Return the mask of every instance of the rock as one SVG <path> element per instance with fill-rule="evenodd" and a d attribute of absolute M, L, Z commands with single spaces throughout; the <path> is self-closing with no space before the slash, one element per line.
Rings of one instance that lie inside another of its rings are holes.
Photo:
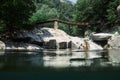
<path fill-rule="evenodd" d="M 28 50 L 40 50 L 41 48 L 37 46 L 33 45 L 29 45 L 25 48 Z"/>
<path fill-rule="evenodd" d="M 4 50 L 5 48 L 5 43 L 1 41 L 0 42 L 0 50 Z"/>
<path fill-rule="evenodd" d="M 112 35 L 113 34 L 103 33 L 95 33 L 97 34 L 92 34 L 91 37 L 92 40 L 95 41 L 108 40 Z"/>
<path fill-rule="evenodd" d="M 51 49 L 57 49 L 57 44 L 56 40 L 52 39 L 54 40 L 51 40 L 45 44 L 46 47 L 44 48 Z"/>
<path fill-rule="evenodd" d="M 59 49 L 67 49 L 68 47 L 67 42 L 63 42 L 59 43 Z"/>
<path fill-rule="evenodd" d="M 115 49 L 120 49 L 120 36 L 117 31 L 108 41 L 108 46 L 109 44 L 110 48 Z"/>
<path fill-rule="evenodd" d="M 80 49 L 80 45 L 84 42 L 81 40 L 84 40 L 78 37 L 71 37 L 72 45 L 71 44 L 72 47 L 70 48 L 75 49 Z"/>
<path fill-rule="evenodd" d="M 110 49 L 112 50 L 109 50 L 108 56 L 109 54 L 108 58 L 110 62 L 115 63 L 120 63 L 120 50 Z"/>
<path fill-rule="evenodd" d="M 68 42 L 68 48 L 71 48 L 72 46 L 72 41 Z"/>
<path fill-rule="evenodd" d="M 79 49 L 79 47 L 73 42 L 71 42 L 71 49 Z"/>
<path fill-rule="evenodd" d="M 97 49 L 102 50 L 103 48 L 101 46 L 96 44 L 90 40 L 85 38 L 72 37 L 72 49 L 76 49 L 85 50 L 99 50 Z"/>
<path fill-rule="evenodd" d="M 6 49 L 21 50 L 41 50 L 43 49 L 39 46 L 34 44 L 30 44 L 21 42 L 17 43 L 19 42 L 10 42 L 9 45 L 6 46 Z"/>
<path fill-rule="evenodd" d="M 0 41 L 0 55 L 4 55 L 5 53 L 5 47 L 6 47 L 4 42 Z"/>
<path fill-rule="evenodd" d="M 17 31 L 15 32 L 13 41 L 9 41 L 9 40 L 6 42 L 7 46 L 6 50 L 7 49 L 17 49 L 19 50 L 24 49 L 28 50 L 37 49 L 41 49 L 41 47 L 43 47 L 47 49 L 65 49 L 69 48 L 73 49 L 88 50 L 97 49 L 101 49 L 101 46 L 98 45 L 93 42 L 89 41 L 91 40 L 85 40 L 87 39 L 77 37 L 73 37 L 67 34 L 63 31 L 59 29 L 48 28 L 44 28 L 40 29 L 38 28 L 36 28 L 30 31 L 27 31 L 23 30 Z"/>
<path fill-rule="evenodd" d="M 100 45 L 96 44 L 93 42 L 89 40 L 88 42 L 89 46 L 89 50 L 103 50 L 103 49 Z"/>
<path fill-rule="evenodd" d="M 41 37 L 35 34 L 38 34 L 33 31 L 35 30 L 31 31 L 28 31 L 30 32 L 23 30 L 22 30 L 20 31 L 15 32 L 14 36 L 13 41 L 18 42 L 27 42 L 32 43 L 42 46 L 44 45 L 40 43 L 44 42 L 43 41 Z"/>

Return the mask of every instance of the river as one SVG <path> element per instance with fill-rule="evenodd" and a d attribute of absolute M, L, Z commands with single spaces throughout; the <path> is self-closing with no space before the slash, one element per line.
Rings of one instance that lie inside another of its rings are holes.
<path fill-rule="evenodd" d="M 117 68 L 120 66 L 120 50 L 101 50 L 89 51 L 71 50 L 46 50 L 40 51 L 42 50 L 34 51 L 26 51 L 8 50 L 4 51 L 6 52 L 1 51 L 0 60 L 0 70 L 3 71 L 22 71 L 47 71 L 51 70 L 54 71 L 61 71 L 61 69 L 64 73 L 64 70 L 75 71 L 94 71 L 98 71 L 98 67 L 99 68 L 102 70 L 110 68 L 110 69 Z"/>

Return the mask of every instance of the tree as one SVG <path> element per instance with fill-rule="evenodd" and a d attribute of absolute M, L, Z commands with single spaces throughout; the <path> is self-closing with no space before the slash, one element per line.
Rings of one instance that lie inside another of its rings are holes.
<path fill-rule="evenodd" d="M 100 26 L 96 28 L 98 31 L 98 28 L 104 29 L 106 28 L 107 30 L 108 26 L 110 28 L 114 26 L 115 25 L 117 24 L 115 24 L 118 14 L 117 16 L 117 12 L 116 9 L 119 4 L 120 4 L 120 0 L 78 0 L 77 3 L 77 13 L 76 20 L 80 22 L 85 21 L 83 22 L 88 22 L 93 23 L 97 21 L 101 21 L 101 25 L 100 23 L 99 25 Z M 93 25 L 96 26 L 98 26 L 98 25 Z M 94 26 L 92 25 L 90 25 L 92 26 Z"/>
<path fill-rule="evenodd" d="M 4 25 L 5 23 L 5 28 L 7 28 L 10 32 L 14 30 L 15 29 L 17 29 L 23 27 L 23 25 L 27 24 L 28 22 L 29 17 L 30 17 L 35 10 L 34 1 L 35 0 L 1 0 L 0 3 L 0 20 L 1 20 Z"/>
<path fill-rule="evenodd" d="M 33 14 L 30 19 L 31 24 L 32 23 L 37 21 L 38 20 L 46 20 L 52 18 L 59 18 L 59 14 L 55 8 L 51 8 L 47 5 L 42 5 L 41 7 L 41 4 L 39 9 L 38 7 L 38 10 L 34 13 Z"/>

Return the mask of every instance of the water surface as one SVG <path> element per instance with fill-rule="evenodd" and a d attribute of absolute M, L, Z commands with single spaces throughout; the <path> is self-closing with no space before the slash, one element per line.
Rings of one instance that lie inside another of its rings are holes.
<path fill-rule="evenodd" d="M 57 70 L 64 69 L 61 71 L 70 70 L 77 71 L 86 70 L 84 71 L 91 70 L 95 70 L 96 67 L 96 70 L 104 68 L 108 69 L 109 67 L 110 69 L 113 68 L 120 67 L 120 50 L 102 50 L 88 51 L 70 50 L 52 50 L 34 51 L 25 51 L 7 50 L 4 52 L 1 51 L 0 60 L 0 70 L 3 71 L 15 71 L 13 70 L 20 71 L 29 71 L 34 70 L 38 71 L 47 70 Z"/>

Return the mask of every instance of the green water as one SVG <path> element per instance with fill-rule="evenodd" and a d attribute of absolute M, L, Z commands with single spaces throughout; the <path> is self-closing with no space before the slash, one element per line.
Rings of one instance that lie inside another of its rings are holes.
<path fill-rule="evenodd" d="M 2 54 L 0 56 L 0 70 L 3 71 L 52 71 L 63 71 L 61 72 L 68 71 L 75 71 L 79 72 L 88 71 L 98 71 L 104 69 L 115 69 L 119 68 L 120 64 L 120 53 L 119 55 L 120 50 L 103 50 L 89 51 L 85 51 L 73 50 L 75 51 L 67 50 L 53 50 L 35 51 L 26 51 L 8 50 L 4 51 L 6 52 L 1 52 Z"/>
<path fill-rule="evenodd" d="M 48 79 L 55 80 L 67 80 L 65 79 L 74 80 L 78 79 L 81 80 L 107 80 L 107 79 L 111 80 L 115 80 L 119 78 L 120 74 L 120 50 L 103 50 L 89 51 L 85 51 L 73 50 L 75 51 L 67 50 L 58 50 L 60 51 L 53 50 L 35 51 L 20 51 L 10 50 L 6 50 L 4 53 L 2 50 L 0 57 L 0 74 L 1 80 L 7 80 L 11 78 L 11 79 L 16 80 L 23 80 L 21 79 L 30 80 L 36 80 L 36 79 L 40 80 L 40 79 L 44 80 Z"/>

